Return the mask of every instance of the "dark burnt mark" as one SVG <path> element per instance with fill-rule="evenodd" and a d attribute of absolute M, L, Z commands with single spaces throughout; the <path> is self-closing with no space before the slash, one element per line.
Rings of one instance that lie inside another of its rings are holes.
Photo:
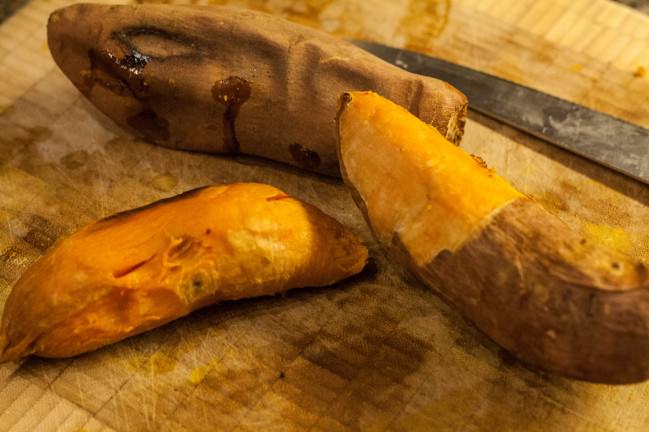
<path fill-rule="evenodd" d="M 83 81 L 82 90 L 87 96 L 90 92 L 96 83 L 119 96 L 126 96 L 130 95 L 139 100 L 144 100 L 146 97 L 148 86 L 142 74 L 143 67 L 149 62 L 149 57 L 143 55 L 137 52 L 132 52 L 119 59 L 116 55 L 109 51 L 99 52 L 91 48 L 88 53 L 90 64 L 90 69 L 82 72 Z"/>
<path fill-rule="evenodd" d="M 121 79 L 115 76 L 110 72 L 110 68 L 106 66 L 105 62 L 99 54 L 95 50 L 91 49 L 87 52 L 90 63 L 90 68 L 81 72 L 82 78 L 82 91 L 86 96 L 90 94 L 95 84 L 97 84 L 119 96 L 126 96 L 132 93 L 127 84 Z"/>
<path fill-rule="evenodd" d="M 123 81 L 133 93 L 133 96 L 137 99 L 143 99 L 142 93 L 147 90 L 148 85 L 142 76 L 143 69 L 150 59 L 137 52 L 132 52 L 125 55 L 121 60 L 110 51 L 106 51 L 104 58 L 108 60 L 107 63 L 114 75 L 123 80 Z"/>
<path fill-rule="evenodd" d="M 611 263 L 611 267 L 615 270 L 619 270 L 620 269 L 620 265 L 619 263 L 614 261 L 614 262 Z"/>
<path fill-rule="evenodd" d="M 284 379 L 285 377 L 285 373 L 282 371 L 280 371 L 278 375 L 279 380 L 280 379 Z"/>
<path fill-rule="evenodd" d="M 266 198 L 267 201 L 275 201 L 287 199 L 291 198 L 292 197 L 286 194 L 279 194 Z"/>
<path fill-rule="evenodd" d="M 205 230 L 205 234 L 208 235 L 212 234 L 211 233 L 211 229 L 209 228 L 208 228 Z"/>
<path fill-rule="evenodd" d="M 239 77 L 232 76 L 225 79 L 217 81 L 212 88 L 212 95 L 214 100 L 226 107 L 222 120 L 223 128 L 223 151 L 227 153 L 238 153 L 240 150 L 240 146 L 236 137 L 235 126 L 236 119 L 239 113 L 241 105 L 247 101 L 251 94 L 251 87 L 247 81 Z"/>
<path fill-rule="evenodd" d="M 342 95 L 340 98 L 340 102 L 341 108 L 344 108 L 344 106 L 352 101 L 352 97 L 350 93 L 346 92 L 342 94 Z"/>
<path fill-rule="evenodd" d="M 169 204 L 178 201 L 191 198 L 196 195 L 198 195 L 201 191 L 210 187 L 211 186 L 205 186 L 199 188 L 193 189 L 174 196 L 156 201 L 141 207 L 136 208 L 117 213 L 102 219 L 97 222 L 97 224 L 116 221 L 134 216 L 143 211 L 148 210 L 163 205 Z"/>
<path fill-rule="evenodd" d="M 478 165 L 483 168 L 488 169 L 488 166 L 486 162 L 479 156 L 471 154 L 471 156 Z"/>
<path fill-rule="evenodd" d="M 144 55 L 136 51 L 135 51 L 130 54 L 125 55 L 123 59 L 119 63 L 120 66 L 126 68 L 130 72 L 136 75 L 141 74 L 143 69 L 150 60 L 150 57 Z"/>
<path fill-rule="evenodd" d="M 313 169 L 319 166 L 321 162 L 321 160 L 318 153 L 305 147 L 298 143 L 294 143 L 289 146 L 289 150 L 293 158 L 298 164 L 300 166 L 306 169 Z"/>
<path fill-rule="evenodd" d="M 165 119 L 157 115 L 156 112 L 150 109 L 146 109 L 133 116 L 127 118 L 127 122 L 129 126 L 141 134 L 146 138 L 156 142 L 164 142 L 168 141 L 170 137 L 169 122 Z"/>
<path fill-rule="evenodd" d="M 126 276 L 141 267 L 148 262 L 151 258 L 148 259 L 129 266 L 123 269 L 113 272 L 113 276 L 117 279 Z"/>

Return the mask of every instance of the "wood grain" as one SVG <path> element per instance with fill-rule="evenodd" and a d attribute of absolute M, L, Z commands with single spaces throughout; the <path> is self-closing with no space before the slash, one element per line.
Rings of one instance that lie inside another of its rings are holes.
<path fill-rule="evenodd" d="M 525 368 L 459 317 L 458 313 L 390 262 L 373 239 L 342 183 L 250 158 L 232 159 L 163 149 L 129 137 L 91 106 L 54 66 L 45 46 L 45 24 L 49 11 L 70 1 L 34 1 L 0 26 L 0 305 L 21 273 L 60 237 L 97 218 L 209 183 L 229 181 L 265 181 L 318 206 L 357 232 L 369 245 L 378 270 L 328 289 L 312 289 L 277 297 L 230 303 L 207 309 L 159 329 L 96 352 L 68 360 L 37 360 L 0 366 L 0 430 L 120 431 L 245 430 L 502 430 L 644 431 L 649 425 L 649 384 L 615 387 L 581 383 Z M 324 0 L 232 0 L 331 31 L 419 48 L 562 96 L 649 125 L 649 77 L 634 77 L 637 67 L 649 61 L 649 28 L 646 17 L 606 1 L 511 1 L 479 0 L 380 2 Z M 481 156 L 518 187 L 595 239 L 649 260 L 649 188 L 473 113 L 462 147 Z"/>

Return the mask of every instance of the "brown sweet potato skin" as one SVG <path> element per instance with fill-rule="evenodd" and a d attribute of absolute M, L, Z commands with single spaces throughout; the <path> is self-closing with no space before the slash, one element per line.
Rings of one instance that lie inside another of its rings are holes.
<path fill-rule="evenodd" d="M 498 343 L 527 363 L 572 377 L 589 381 L 620 384 L 637 382 L 649 379 L 649 272 L 645 265 L 624 254 L 588 243 L 555 216 L 528 199 L 520 199 L 502 209 L 478 235 L 454 253 L 441 253 L 429 264 L 419 268 L 406 259 L 410 268 L 423 281 L 460 309 L 466 317 Z"/>
<path fill-rule="evenodd" d="M 430 250 L 431 240 L 425 237 L 409 247 L 396 230 L 381 232 L 376 202 L 382 202 L 381 212 L 401 213 L 395 197 L 408 195 L 418 189 L 426 189 L 420 196 L 426 203 L 415 208 L 424 209 L 436 206 L 458 208 L 458 192 L 471 197 L 471 202 L 461 209 L 468 212 L 479 206 L 474 201 L 486 199 L 485 183 L 499 176 L 494 172 L 481 180 L 475 190 L 463 188 L 471 177 L 480 178 L 478 170 L 488 170 L 480 160 L 471 168 L 458 162 L 460 151 L 402 109 L 378 96 L 356 92 L 343 95 L 338 120 L 341 173 L 355 200 L 379 241 L 426 285 L 452 304 L 470 321 L 500 345 L 526 363 L 560 374 L 588 381 L 616 384 L 632 383 L 649 379 L 649 270 L 645 264 L 625 254 L 589 242 L 531 199 L 522 195 L 510 201 L 502 201 L 467 234 L 467 239 L 455 249 L 445 248 L 429 259 L 416 261 L 415 246 Z M 373 155 L 399 147 L 400 152 L 414 154 L 416 164 L 401 172 L 391 158 L 382 158 L 384 172 L 367 168 L 350 149 L 356 146 Z M 428 221 L 449 230 L 453 228 L 454 220 L 465 218 L 465 214 L 439 218 Z M 360 191 L 367 183 L 381 185 L 376 195 Z M 429 163 L 461 168 L 450 170 L 433 169 Z M 430 181 L 429 173 L 454 173 Z M 402 230 L 405 224 L 401 219 L 393 226 Z M 427 161 L 428 149 L 436 156 Z M 391 173 L 392 179 L 386 180 L 385 172 Z"/>
<path fill-rule="evenodd" d="M 180 149 L 217 153 L 241 153 L 260 156 L 329 175 L 339 175 L 336 147 L 335 115 L 339 93 L 349 90 L 374 90 L 393 100 L 438 129 L 450 140 L 457 143 L 462 135 L 467 103 L 465 96 L 447 83 L 431 78 L 411 74 L 387 63 L 346 42 L 317 31 L 257 12 L 218 7 L 156 5 L 118 6 L 79 4 L 54 11 L 48 24 L 49 47 L 55 61 L 79 90 L 102 111 L 121 126 L 157 144 Z"/>
<path fill-rule="evenodd" d="M 328 285 L 359 272 L 367 261 L 367 250 L 349 230 L 316 208 L 300 201 L 269 185 L 250 183 L 239 183 L 198 189 L 90 224 L 58 243 L 24 273 L 13 288 L 5 305 L 0 332 L 0 361 L 11 360 L 31 354 L 46 357 L 66 357 L 89 351 L 159 326 L 199 308 L 222 301 L 272 294 L 296 288 Z"/>

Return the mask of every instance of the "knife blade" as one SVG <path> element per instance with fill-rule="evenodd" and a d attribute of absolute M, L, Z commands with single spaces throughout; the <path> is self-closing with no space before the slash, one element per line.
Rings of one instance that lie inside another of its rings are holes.
<path fill-rule="evenodd" d="M 388 62 L 414 73 L 430 76 L 448 82 L 464 93 L 469 98 L 469 107 L 474 110 L 553 144 L 645 183 L 649 185 L 649 130 L 611 116 L 507 80 L 416 52 L 394 48 L 378 43 L 354 40 L 355 45 Z"/>

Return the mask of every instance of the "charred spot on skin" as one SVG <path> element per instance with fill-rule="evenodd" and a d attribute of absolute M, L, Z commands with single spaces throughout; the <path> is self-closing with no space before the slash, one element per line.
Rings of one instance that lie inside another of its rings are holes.
<path fill-rule="evenodd" d="M 250 97 L 251 93 L 251 89 L 250 84 L 244 79 L 236 76 L 232 76 L 225 79 L 216 81 L 211 90 L 214 100 L 219 103 L 225 106 L 225 109 L 222 120 L 223 134 L 223 151 L 227 153 L 236 153 L 240 151 L 240 145 L 236 136 L 235 123 L 241 107 Z"/>
<path fill-rule="evenodd" d="M 620 263 L 614 261 L 614 262 L 611 263 L 611 265 L 612 269 L 617 270 L 619 270 L 621 268 Z"/>
<path fill-rule="evenodd" d="M 205 234 L 208 235 L 212 234 L 211 233 L 211 229 L 209 228 L 208 228 L 205 230 Z"/>
<path fill-rule="evenodd" d="M 142 73 L 143 68 L 147 65 L 151 58 L 138 52 L 132 52 L 131 54 L 127 54 L 121 61 L 117 61 L 119 65 L 127 70 L 131 73 L 138 75 Z"/>
<path fill-rule="evenodd" d="M 125 96 L 130 95 L 139 100 L 144 99 L 148 89 L 148 85 L 142 75 L 142 71 L 151 58 L 136 51 L 132 51 L 124 56 L 120 59 L 112 52 L 108 50 L 101 52 L 91 49 L 87 52 L 90 64 L 89 68 L 80 72 L 82 80 L 82 90 L 87 96 L 90 92 L 96 83 L 104 88 L 120 96 Z"/>
<path fill-rule="evenodd" d="M 478 165 L 479 166 L 486 169 L 489 169 L 487 163 L 479 156 L 471 154 L 471 156 Z"/>
<path fill-rule="evenodd" d="M 305 147 L 298 143 L 294 143 L 289 146 L 289 150 L 291 155 L 298 165 L 306 169 L 313 169 L 319 166 L 321 162 L 320 155 L 319 157 L 318 153 Z"/>
<path fill-rule="evenodd" d="M 119 96 L 124 96 L 129 95 L 130 91 L 125 83 L 113 75 L 104 65 L 98 52 L 91 48 L 88 52 L 88 57 L 90 64 L 89 68 L 80 71 L 81 81 L 81 92 L 88 96 L 96 84 L 112 92 Z"/>
<path fill-rule="evenodd" d="M 112 33 L 112 39 L 118 42 L 127 54 L 122 59 L 118 59 L 109 52 L 107 52 L 114 64 L 134 75 L 140 75 L 145 66 L 149 63 L 151 57 L 142 53 L 139 49 L 132 44 L 129 37 L 124 33 Z"/>
<path fill-rule="evenodd" d="M 165 119 L 157 115 L 156 112 L 150 109 L 146 109 L 133 116 L 127 118 L 127 122 L 130 127 L 139 132 L 146 138 L 158 142 L 164 142 L 168 141 L 170 137 L 169 122 Z"/>
<path fill-rule="evenodd" d="M 114 75 L 121 79 L 132 92 L 135 99 L 142 99 L 148 87 L 148 85 L 142 76 L 142 71 L 144 67 L 149 61 L 149 57 L 144 56 L 139 53 L 135 52 L 127 54 L 121 59 L 120 59 L 108 50 L 105 54 Z"/>

